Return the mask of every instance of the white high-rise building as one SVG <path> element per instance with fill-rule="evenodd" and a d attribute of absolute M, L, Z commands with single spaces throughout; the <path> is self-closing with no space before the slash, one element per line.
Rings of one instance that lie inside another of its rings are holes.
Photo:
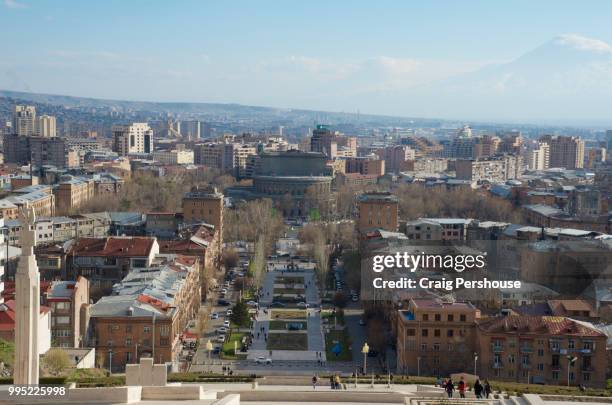
<path fill-rule="evenodd" d="M 56 117 L 47 115 L 43 115 L 38 117 L 36 121 L 37 125 L 36 126 L 36 132 L 37 136 L 46 137 L 56 137 Z"/>
<path fill-rule="evenodd" d="M 128 125 L 116 125 L 112 127 L 114 141 L 113 146 L 113 151 L 117 152 L 120 156 L 125 156 L 131 154 L 136 154 L 143 153 L 148 154 L 153 152 L 153 131 L 147 123 L 135 123 Z"/>
<path fill-rule="evenodd" d="M 36 134 L 36 111 L 34 106 L 15 105 L 13 111 L 13 121 L 12 126 L 14 133 L 20 136 L 31 136 Z"/>
<path fill-rule="evenodd" d="M 529 170 L 544 170 L 549 168 L 550 162 L 550 146 L 546 143 L 538 143 L 538 148 L 528 151 L 528 166 Z"/>
<path fill-rule="evenodd" d="M 179 122 L 180 126 L 178 130 L 183 138 L 194 139 L 200 139 L 201 135 L 201 126 L 200 121 L 196 120 L 188 120 Z"/>

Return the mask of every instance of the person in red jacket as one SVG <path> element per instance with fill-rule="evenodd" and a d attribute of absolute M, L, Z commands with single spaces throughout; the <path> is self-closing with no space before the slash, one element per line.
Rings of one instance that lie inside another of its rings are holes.
<path fill-rule="evenodd" d="M 461 398 L 465 398 L 466 384 L 463 378 L 462 376 L 458 385 L 458 390 Z"/>

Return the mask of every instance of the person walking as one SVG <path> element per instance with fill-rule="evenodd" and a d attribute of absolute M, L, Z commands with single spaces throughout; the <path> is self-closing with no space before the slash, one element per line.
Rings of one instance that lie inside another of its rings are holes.
<path fill-rule="evenodd" d="M 315 374 L 312 378 L 312 382 L 313 390 L 316 390 L 316 386 L 318 379 L 316 375 Z"/>
<path fill-rule="evenodd" d="M 341 380 L 339 375 L 337 374 L 335 377 L 335 383 L 336 389 L 341 389 Z"/>
<path fill-rule="evenodd" d="M 460 398 L 465 398 L 466 384 L 463 377 L 462 376 L 458 384 L 458 389 L 460 396 Z"/>
<path fill-rule="evenodd" d="M 444 387 L 447 394 L 448 398 L 452 398 L 453 397 L 454 385 L 452 381 L 453 380 L 449 378 Z"/>
<path fill-rule="evenodd" d="M 331 374 L 329 378 L 330 380 L 330 388 L 333 389 L 334 389 L 334 385 L 335 383 L 333 374 L 332 376 Z"/>
<path fill-rule="evenodd" d="M 484 392 L 485 398 L 487 398 L 488 399 L 492 391 L 491 387 L 487 379 L 486 381 L 485 379 L 484 384 Z"/>
<path fill-rule="evenodd" d="M 474 384 L 474 392 L 476 396 L 476 398 L 481 399 L 482 399 L 482 395 L 484 387 L 482 385 L 479 380 L 480 379 L 477 379 Z"/>

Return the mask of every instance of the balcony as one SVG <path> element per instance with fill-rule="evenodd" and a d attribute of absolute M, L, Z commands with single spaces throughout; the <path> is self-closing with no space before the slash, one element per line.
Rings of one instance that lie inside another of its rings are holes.
<path fill-rule="evenodd" d="M 551 364 L 550 367 L 551 371 L 561 371 L 561 365 L 559 364 Z"/>
<path fill-rule="evenodd" d="M 591 365 L 582 365 L 581 367 L 581 371 L 586 372 L 590 372 L 594 371 L 594 367 Z"/>
<path fill-rule="evenodd" d="M 494 353 L 498 353 L 503 352 L 503 345 L 492 345 L 491 348 Z"/>
<path fill-rule="evenodd" d="M 533 352 L 533 348 L 530 346 L 524 346 L 520 348 L 520 352 L 523 353 L 531 353 Z"/>
<path fill-rule="evenodd" d="M 532 368 L 532 364 L 530 363 L 521 363 L 521 369 L 527 370 Z"/>
<path fill-rule="evenodd" d="M 491 368 L 495 369 L 499 369 L 503 368 L 503 363 L 501 362 L 494 362 L 491 364 Z"/>

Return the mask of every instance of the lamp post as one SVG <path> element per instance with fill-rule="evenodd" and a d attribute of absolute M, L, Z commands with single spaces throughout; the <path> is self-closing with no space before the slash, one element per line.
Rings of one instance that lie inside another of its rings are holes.
<path fill-rule="evenodd" d="M 110 349 L 108 350 L 109 358 L 109 373 L 112 374 L 112 356 L 113 352 L 112 349 Z"/>
<path fill-rule="evenodd" d="M 474 376 L 478 375 L 477 374 L 477 367 L 478 353 L 474 352 Z"/>
<path fill-rule="evenodd" d="M 576 361 L 577 359 L 577 357 L 567 356 L 568 361 L 567 380 L 567 385 L 569 388 L 570 384 L 570 369 Z"/>
<path fill-rule="evenodd" d="M 417 358 L 417 376 L 420 377 L 420 362 L 421 358 L 419 355 Z"/>
<path fill-rule="evenodd" d="M 364 375 L 367 374 L 367 354 L 368 354 L 370 349 L 367 343 L 368 342 L 365 342 L 362 348 L 361 352 L 363 353 L 364 357 L 364 369 L 363 371 Z"/>

